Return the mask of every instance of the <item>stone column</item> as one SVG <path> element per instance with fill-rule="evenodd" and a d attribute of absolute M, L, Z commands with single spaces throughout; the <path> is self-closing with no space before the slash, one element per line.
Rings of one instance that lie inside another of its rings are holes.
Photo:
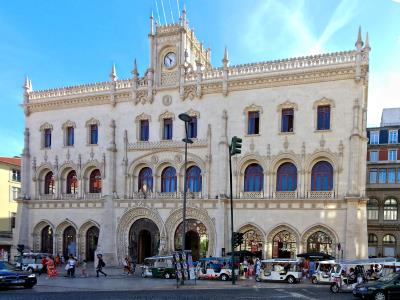
<path fill-rule="evenodd" d="M 346 197 L 347 207 L 346 221 L 345 234 L 345 243 L 342 248 L 344 252 L 345 259 L 363 259 L 368 257 L 368 245 L 367 232 L 366 209 L 366 200 L 355 197 Z"/>
<path fill-rule="evenodd" d="M 13 244 L 11 250 L 11 258 L 13 259 L 18 252 L 16 246 L 20 244 L 24 245 L 26 249 L 30 249 L 29 241 L 29 237 L 31 233 L 31 230 L 29 214 L 29 209 L 28 204 L 30 200 L 17 200 L 18 204 L 17 209 L 17 215 L 16 219 L 15 228 L 13 231 Z"/>

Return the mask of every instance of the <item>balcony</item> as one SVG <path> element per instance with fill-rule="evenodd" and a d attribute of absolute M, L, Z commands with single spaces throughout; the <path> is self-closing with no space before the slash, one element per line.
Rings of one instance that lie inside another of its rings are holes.
<path fill-rule="evenodd" d="M 279 192 L 274 192 L 274 198 L 279 199 L 293 199 L 298 198 L 298 194 L 297 191 L 277 191 Z"/>
<path fill-rule="evenodd" d="M 93 200 L 100 199 L 102 197 L 101 193 L 87 193 L 84 195 L 84 199 L 89 200 Z"/>
<path fill-rule="evenodd" d="M 266 198 L 263 191 L 259 191 L 261 192 L 242 192 L 240 196 L 240 198 L 251 199 L 259 199 Z"/>
<path fill-rule="evenodd" d="M 156 194 L 156 198 L 165 199 L 181 198 L 180 197 L 180 193 L 176 192 L 157 192 Z"/>
<path fill-rule="evenodd" d="M 62 194 L 61 197 L 62 199 L 67 200 L 72 200 L 80 198 L 78 197 L 80 196 L 76 193 L 77 194 Z"/>
<path fill-rule="evenodd" d="M 335 194 L 334 191 L 309 191 L 308 194 L 308 198 L 313 199 L 328 199 L 335 198 Z"/>
<path fill-rule="evenodd" d="M 56 195 L 54 194 L 42 194 L 40 195 L 39 196 L 39 200 L 54 200 L 56 199 Z"/>

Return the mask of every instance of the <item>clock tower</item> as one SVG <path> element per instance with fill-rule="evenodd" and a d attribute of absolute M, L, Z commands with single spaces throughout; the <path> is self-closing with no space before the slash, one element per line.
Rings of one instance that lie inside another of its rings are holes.
<path fill-rule="evenodd" d="M 150 49 L 150 64 L 147 73 L 147 79 L 153 84 L 153 93 L 159 89 L 165 89 L 178 88 L 183 98 L 183 88 L 186 74 L 199 68 L 203 70 L 211 68 L 211 50 L 203 48 L 203 44 L 198 41 L 194 34 L 194 30 L 189 28 L 186 16 L 186 10 L 184 9 L 178 23 L 161 25 L 154 21 L 153 16 L 150 17 L 150 31 L 149 35 Z"/>

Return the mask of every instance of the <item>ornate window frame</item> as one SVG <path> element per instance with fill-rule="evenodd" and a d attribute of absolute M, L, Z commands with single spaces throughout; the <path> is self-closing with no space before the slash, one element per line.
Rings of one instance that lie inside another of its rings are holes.
<path fill-rule="evenodd" d="M 72 121 L 69 120 L 62 124 L 63 138 L 63 143 L 64 147 L 74 147 L 75 143 L 75 133 L 76 123 Z M 73 145 L 68 145 L 68 128 L 70 127 L 74 128 L 74 141 Z"/>
<path fill-rule="evenodd" d="M 170 141 L 165 139 L 164 138 L 164 134 L 163 136 L 164 128 L 164 120 L 167 119 L 172 119 L 172 139 L 173 141 L 174 133 L 175 114 L 171 112 L 167 111 L 166 111 L 159 116 L 160 128 L 160 140 L 163 141 Z"/>
<path fill-rule="evenodd" d="M 335 106 L 335 102 L 331 99 L 329 99 L 325 97 L 315 101 L 313 104 L 314 118 L 314 128 L 315 132 L 331 132 L 332 130 L 333 124 L 332 120 L 333 122 L 332 114 L 333 116 Z M 330 128 L 328 129 L 319 130 L 317 124 L 318 126 L 318 107 L 320 106 L 330 106 Z"/>
<path fill-rule="evenodd" d="M 97 140 L 97 144 L 92 144 L 91 141 L 91 125 L 97 125 L 97 131 L 98 129 L 97 135 L 98 133 L 98 140 L 99 140 L 99 133 L 100 123 L 97 119 L 93 118 L 92 118 L 87 121 L 86 120 L 85 126 L 87 130 L 87 146 L 96 146 L 100 143 Z"/>
<path fill-rule="evenodd" d="M 294 134 L 297 127 L 296 125 L 297 123 L 296 113 L 294 112 L 298 111 L 298 104 L 294 102 L 288 100 L 282 103 L 277 106 L 278 118 L 278 134 L 281 135 Z M 282 111 L 285 109 L 293 109 L 293 131 L 289 132 L 282 132 Z"/>
<path fill-rule="evenodd" d="M 141 121 L 143 120 L 147 120 L 149 123 L 149 141 L 150 139 L 150 130 L 151 116 L 143 112 L 139 115 L 137 115 L 135 119 L 136 127 L 136 138 L 137 142 L 147 142 L 140 139 L 141 135 Z"/>
<path fill-rule="evenodd" d="M 257 105 L 253 103 L 253 104 L 250 105 L 244 108 L 243 115 L 244 113 L 245 121 L 244 136 L 260 136 L 261 134 L 261 114 L 263 114 L 263 110 L 262 106 Z M 259 112 L 259 133 L 257 134 L 249 134 L 248 131 L 249 113 L 252 112 Z"/>
<path fill-rule="evenodd" d="M 200 112 L 197 111 L 193 109 L 190 109 L 185 113 L 192 117 L 195 117 L 197 120 L 197 133 L 196 138 L 190 138 L 193 140 L 197 140 L 199 135 L 199 126 Z M 183 125 L 182 130 L 182 136 L 185 137 L 185 128 Z"/>
<path fill-rule="evenodd" d="M 51 138 L 53 134 L 53 127 L 50 123 L 46 122 L 45 123 L 41 125 L 39 130 L 41 134 L 41 149 L 51 149 L 51 144 L 50 147 L 45 147 L 45 131 L 46 129 L 50 129 L 51 131 Z"/>

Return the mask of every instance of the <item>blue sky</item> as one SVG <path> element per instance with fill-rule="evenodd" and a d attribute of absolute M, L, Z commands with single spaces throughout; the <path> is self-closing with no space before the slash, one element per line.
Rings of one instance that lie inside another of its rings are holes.
<path fill-rule="evenodd" d="M 24 76 L 29 75 L 35 90 L 108 80 L 112 63 L 116 62 L 118 78 L 129 78 L 134 58 L 138 60 L 139 71 L 142 76 L 148 64 L 148 20 L 152 10 L 158 20 L 156 2 L 158 7 L 161 23 L 165 23 L 161 0 L 114 0 L 78 1 L 52 0 L 30 1 L 0 1 L 0 156 L 20 155 L 23 145 L 24 116 L 21 107 Z M 398 87 L 400 83 L 400 0 L 248 0 L 185 0 L 190 26 L 195 28 L 197 37 L 212 49 L 212 61 L 214 66 L 220 66 L 224 47 L 228 47 L 231 64 L 254 62 L 354 49 L 358 26 L 362 26 L 363 38 L 368 30 L 371 45 L 368 125 L 379 125 L 382 107 L 400 107 Z M 183 0 L 163 0 L 166 22 L 172 22 L 171 10 L 175 22 L 178 14 L 177 4 L 182 10 Z"/>

